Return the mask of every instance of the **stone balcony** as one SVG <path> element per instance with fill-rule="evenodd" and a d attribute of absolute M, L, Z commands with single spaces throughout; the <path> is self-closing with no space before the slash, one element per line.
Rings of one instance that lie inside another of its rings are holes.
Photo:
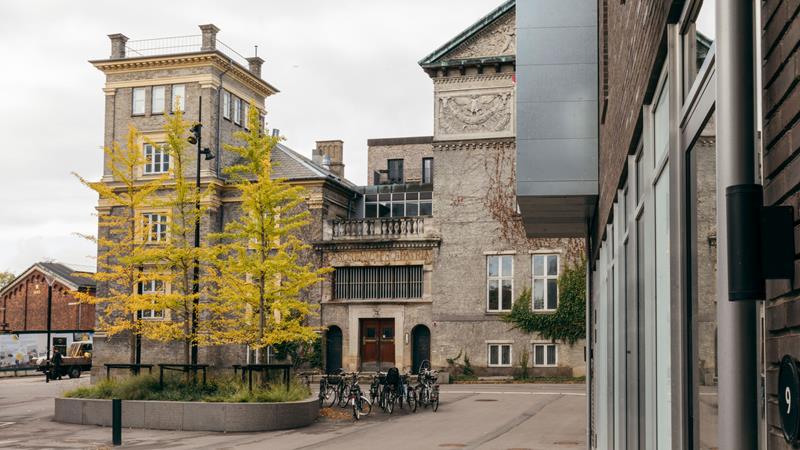
<path fill-rule="evenodd" d="M 325 221 L 323 232 L 323 241 L 356 241 L 405 240 L 417 240 L 438 239 L 438 230 L 432 217 L 426 216 L 416 217 L 372 218 L 337 219 Z"/>

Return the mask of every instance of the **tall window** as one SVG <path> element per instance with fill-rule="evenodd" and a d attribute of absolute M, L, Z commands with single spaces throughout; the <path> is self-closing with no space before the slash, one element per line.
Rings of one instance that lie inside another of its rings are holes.
<path fill-rule="evenodd" d="M 249 125 L 248 120 L 250 107 L 249 103 L 245 102 L 243 106 L 244 111 L 243 116 L 243 126 L 245 130 L 249 130 Z"/>
<path fill-rule="evenodd" d="M 399 184 L 403 183 L 403 159 L 389 159 L 388 162 L 388 171 L 389 183 L 395 184 Z"/>
<path fill-rule="evenodd" d="M 654 152 L 655 150 L 654 164 L 657 165 L 660 163 L 667 153 L 669 136 L 669 106 L 668 102 L 669 94 L 669 86 L 667 82 L 664 82 L 664 86 L 662 90 L 655 108 L 653 121 L 654 135 Z"/>
<path fill-rule="evenodd" d="M 488 367 L 510 367 L 512 364 L 512 344 L 488 344 L 488 351 L 489 356 L 488 361 Z"/>
<path fill-rule="evenodd" d="M 169 170 L 170 162 L 170 157 L 168 152 L 163 145 L 153 145 L 148 143 L 143 145 L 145 161 L 144 172 L 146 174 L 155 174 L 164 173 Z"/>
<path fill-rule="evenodd" d="M 181 85 L 172 85 L 172 95 L 171 106 L 173 111 L 185 111 L 185 85 L 179 84 Z"/>
<path fill-rule="evenodd" d="M 339 299 L 398 299 L 421 298 L 423 290 L 423 268 L 420 264 L 413 266 L 386 266 L 364 267 L 336 267 L 333 274 L 334 298 Z"/>
<path fill-rule="evenodd" d="M 533 366 L 538 367 L 550 367 L 557 366 L 557 344 L 533 344 Z"/>
<path fill-rule="evenodd" d="M 533 298 L 532 304 L 533 310 L 548 311 L 557 309 L 558 303 L 558 285 L 559 259 L 558 255 L 533 255 Z"/>
<path fill-rule="evenodd" d="M 235 96 L 233 96 L 233 122 L 238 125 L 242 124 L 241 123 L 241 99 Z"/>
<path fill-rule="evenodd" d="M 145 241 L 150 243 L 163 242 L 167 240 L 167 217 L 165 214 L 153 213 L 145 213 L 143 216 L 143 228 L 145 235 Z"/>
<path fill-rule="evenodd" d="M 141 283 L 141 290 L 142 294 L 155 294 L 164 292 L 163 286 L 163 282 L 160 280 L 150 280 Z M 141 317 L 146 319 L 163 318 L 163 310 L 151 309 L 143 309 L 141 312 Z"/>
<path fill-rule="evenodd" d="M 155 86 L 152 88 L 151 109 L 151 114 L 163 114 L 165 110 L 165 86 Z"/>
<path fill-rule="evenodd" d="M 433 182 L 433 158 L 423 158 L 422 163 L 422 183 L 428 184 Z"/>
<path fill-rule="evenodd" d="M 145 88 L 141 87 L 142 88 L 133 88 L 132 93 L 132 115 L 145 115 Z"/>
<path fill-rule="evenodd" d="M 502 255 L 498 256 L 487 256 L 487 311 L 507 311 L 511 310 L 513 299 L 513 255 Z"/>
<path fill-rule="evenodd" d="M 222 112 L 223 118 L 230 120 L 231 118 L 230 110 L 231 100 L 231 93 L 226 90 L 222 90 Z"/>

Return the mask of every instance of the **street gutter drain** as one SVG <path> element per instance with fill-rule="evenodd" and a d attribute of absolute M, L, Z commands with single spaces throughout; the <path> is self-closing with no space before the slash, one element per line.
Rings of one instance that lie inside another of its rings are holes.
<path fill-rule="evenodd" d="M 495 402 L 499 400 L 495 399 L 477 399 L 474 401 L 479 402 Z"/>

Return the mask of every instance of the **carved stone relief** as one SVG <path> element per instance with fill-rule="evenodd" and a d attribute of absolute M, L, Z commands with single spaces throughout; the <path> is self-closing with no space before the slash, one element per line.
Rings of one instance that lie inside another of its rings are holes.
<path fill-rule="evenodd" d="M 492 134 L 512 131 L 513 91 L 507 90 L 501 92 L 440 95 L 437 99 L 437 134 L 446 135 L 462 135 L 487 133 Z"/>
<path fill-rule="evenodd" d="M 516 39 L 515 14 L 509 13 L 497 20 L 497 21 L 446 56 L 445 59 L 464 59 L 494 56 L 515 55 Z"/>

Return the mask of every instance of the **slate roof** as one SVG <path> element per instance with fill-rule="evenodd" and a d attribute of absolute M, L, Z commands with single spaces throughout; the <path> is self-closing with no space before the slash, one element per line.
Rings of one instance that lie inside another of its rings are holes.
<path fill-rule="evenodd" d="M 274 164 L 273 169 L 273 177 L 291 180 L 328 179 L 354 190 L 357 186 L 348 180 L 337 175 L 328 170 L 321 165 L 316 163 L 286 146 L 279 143 L 273 149 L 271 157 Z"/>
<path fill-rule="evenodd" d="M 84 288 L 95 289 L 96 283 L 92 277 L 93 273 L 82 271 L 77 271 L 63 264 L 55 262 L 40 262 L 34 264 L 17 277 L 10 283 L 0 290 L 0 295 L 4 294 L 22 280 L 34 271 L 39 271 L 46 275 L 51 275 L 66 286 L 74 290 Z"/>
<path fill-rule="evenodd" d="M 475 35 L 516 6 L 516 0 L 508 0 L 499 6 L 443 45 L 419 61 L 418 64 L 424 68 L 431 67 L 448 66 L 448 62 L 442 58 L 458 47 L 463 43 Z M 480 58 L 486 62 L 491 62 L 488 60 L 514 60 L 514 56 L 501 56 L 490 58 Z M 461 63 L 462 59 L 457 62 Z"/>

